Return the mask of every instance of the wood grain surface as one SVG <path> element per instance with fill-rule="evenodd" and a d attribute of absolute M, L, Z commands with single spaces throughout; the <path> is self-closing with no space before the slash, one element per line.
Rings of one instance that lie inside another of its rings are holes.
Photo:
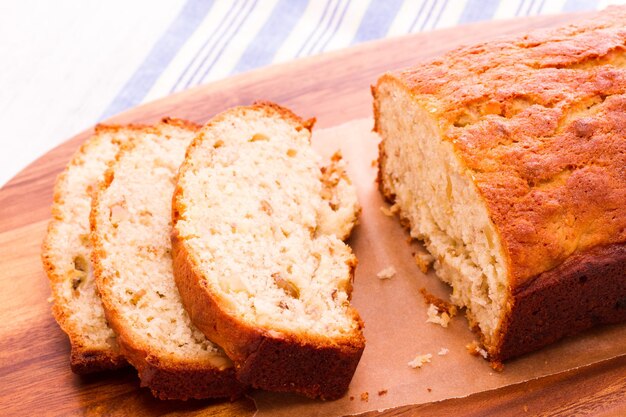
<path fill-rule="evenodd" d="M 54 180 L 78 146 L 92 131 L 88 130 L 69 140 L 33 163 L 0 190 L 0 415 L 198 415 L 214 416 L 253 415 L 255 406 L 247 398 L 234 403 L 205 401 L 167 402 L 154 400 L 148 390 L 138 388 L 138 379 L 132 369 L 84 377 L 73 375 L 68 367 L 69 344 L 50 313 L 48 284 L 40 263 L 39 252 L 49 215 Z M 327 127 L 371 114 L 370 85 L 385 71 L 406 66 L 436 55 L 457 46 L 538 27 L 549 27 L 573 20 L 578 16 L 558 15 L 520 20 L 491 22 L 375 42 L 340 51 L 251 72 L 199 87 L 135 108 L 113 118 L 106 122 L 153 122 L 166 115 L 203 122 L 216 113 L 234 105 L 247 104 L 260 99 L 274 101 L 289 107 L 302 116 L 316 116 L 320 127 Z M 387 416 L 408 415 L 626 415 L 626 358 L 622 357 L 605 363 L 465 398 L 374 413 Z"/>

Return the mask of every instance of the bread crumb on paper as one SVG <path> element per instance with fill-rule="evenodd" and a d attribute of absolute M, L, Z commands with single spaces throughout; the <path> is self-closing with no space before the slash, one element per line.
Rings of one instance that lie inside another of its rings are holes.
<path fill-rule="evenodd" d="M 435 259 L 431 254 L 424 252 L 418 252 L 413 255 L 415 260 L 416 264 L 422 273 L 427 274 Z"/>
<path fill-rule="evenodd" d="M 395 277 L 396 272 L 395 268 L 393 266 L 389 266 L 384 269 L 379 272 L 378 271 L 377 277 L 382 280 L 387 279 L 391 279 L 394 275 Z"/>
<path fill-rule="evenodd" d="M 396 204 L 394 204 L 388 208 L 385 206 L 381 206 L 380 209 L 383 214 L 389 217 L 393 217 L 395 214 L 399 212 L 399 206 Z"/>
<path fill-rule="evenodd" d="M 496 361 L 491 361 L 490 364 L 491 368 L 497 372 L 501 372 L 504 370 L 504 366 L 502 362 Z"/>
<path fill-rule="evenodd" d="M 434 304 L 440 312 L 446 312 L 451 318 L 455 316 L 458 311 L 457 307 L 449 302 L 445 301 L 434 295 L 428 292 L 425 288 L 421 288 L 420 292 L 426 304 Z"/>
<path fill-rule="evenodd" d="M 367 392 L 363 392 L 360 397 L 362 402 L 363 401 L 368 402 L 369 398 L 369 393 Z"/>
<path fill-rule="evenodd" d="M 378 391 L 378 395 L 381 396 L 385 395 L 389 392 L 388 391 L 387 389 L 383 389 L 383 390 Z"/>
<path fill-rule="evenodd" d="M 449 349 L 445 348 L 442 347 L 438 353 L 439 356 L 444 356 L 448 354 L 449 353 Z"/>
<path fill-rule="evenodd" d="M 415 369 L 417 368 L 421 368 L 424 364 L 429 363 L 431 362 L 432 354 L 428 353 L 430 354 L 418 355 L 411 361 L 407 365 Z"/>
<path fill-rule="evenodd" d="M 438 324 L 445 328 L 447 328 L 451 318 L 449 314 L 445 311 L 441 312 L 436 305 L 430 304 L 427 311 L 427 315 L 428 317 L 426 321 L 427 323 L 431 323 Z"/>
<path fill-rule="evenodd" d="M 486 350 L 481 347 L 480 343 L 476 341 L 472 341 L 472 342 L 466 345 L 466 348 L 471 355 L 476 356 L 481 356 L 485 359 L 488 359 L 488 354 Z"/>

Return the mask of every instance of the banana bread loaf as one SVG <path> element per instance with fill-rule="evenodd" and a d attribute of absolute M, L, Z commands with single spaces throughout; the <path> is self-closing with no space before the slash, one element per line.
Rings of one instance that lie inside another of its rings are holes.
<path fill-rule="evenodd" d="M 379 178 L 382 194 L 399 207 L 400 215 L 414 237 L 422 240 L 435 258 L 436 275 L 452 286 L 452 302 L 467 309 L 467 314 L 494 362 L 504 360 L 533 350 L 594 325 L 626 321 L 626 29 L 626 8 L 610 8 L 589 21 L 550 31 L 539 31 L 514 39 L 503 39 L 463 48 L 416 67 L 383 75 L 373 88 L 375 129 L 380 135 Z"/>
<path fill-rule="evenodd" d="M 311 123 L 303 121 L 289 111 L 274 104 L 258 104 L 253 106 L 234 108 L 215 117 L 203 128 L 188 150 L 185 161 L 181 167 L 173 200 L 173 252 L 176 280 L 183 302 L 193 321 L 208 337 L 223 347 L 236 366 L 238 378 L 243 382 L 267 390 L 296 392 L 312 397 L 327 399 L 337 398 L 345 393 L 364 348 L 361 320 L 349 302 L 356 259 L 347 245 L 343 243 L 356 221 L 358 206 L 355 191 L 344 170 L 339 156 L 335 156 L 330 167 L 320 170 L 318 157 L 310 145 Z"/>

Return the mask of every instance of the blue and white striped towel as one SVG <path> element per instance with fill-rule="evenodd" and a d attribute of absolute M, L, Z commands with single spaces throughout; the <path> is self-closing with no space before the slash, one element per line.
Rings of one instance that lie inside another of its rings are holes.
<path fill-rule="evenodd" d="M 591 0 L 173 0 L 168 2 L 113 0 L 60 0 L 53 2 L 33 0 L 4 0 L 0 5 L 0 116 L 4 132 L 0 139 L 0 186 L 31 160 L 76 133 L 103 119 L 136 105 L 197 85 L 263 66 L 351 46 L 366 41 L 484 20 L 604 8 L 608 5 L 626 1 Z"/>

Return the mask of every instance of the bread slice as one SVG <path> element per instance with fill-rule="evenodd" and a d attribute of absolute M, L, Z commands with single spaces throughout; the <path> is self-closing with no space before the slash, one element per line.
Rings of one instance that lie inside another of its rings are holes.
<path fill-rule="evenodd" d="M 319 170 L 320 159 L 310 145 L 312 123 L 303 121 L 288 110 L 268 102 L 251 106 L 233 108 L 213 118 L 201 131 L 190 147 L 180 171 L 173 201 L 174 232 L 172 239 L 176 281 L 186 308 L 195 324 L 210 338 L 220 344 L 235 363 L 238 377 L 243 382 L 266 390 L 298 392 L 313 398 L 334 399 L 345 393 L 365 346 L 361 319 L 349 303 L 356 259 L 351 250 L 341 239 L 347 237 L 355 222 L 358 209 L 356 194 L 337 156 L 329 169 Z"/>
<path fill-rule="evenodd" d="M 109 162 L 115 157 L 121 144 L 141 130 L 142 126 L 108 126 L 100 125 L 95 128 L 95 133 L 74 155 L 63 172 L 58 177 L 55 186 L 52 216 L 42 248 L 42 261 L 50 282 L 53 301 L 53 313 L 58 323 L 69 337 L 71 346 L 70 365 L 75 373 L 82 374 L 125 366 L 126 362 L 120 353 L 115 334 L 107 324 L 102 306 L 96 292 L 90 260 L 92 248 L 89 238 L 89 215 L 91 206 L 92 192 L 103 178 Z"/>
<path fill-rule="evenodd" d="M 91 215 L 94 266 L 96 281 L 108 320 L 119 337 L 119 343 L 127 359 L 138 371 L 142 385 L 149 387 L 154 395 L 162 399 L 178 399 L 238 396 L 244 387 L 236 381 L 232 363 L 219 347 L 211 342 L 193 326 L 183 307 L 173 278 L 170 241 L 171 223 L 171 200 L 176 172 L 184 157 L 186 148 L 196 133 L 196 126 L 184 121 L 165 119 L 161 124 L 145 129 L 139 137 L 123 146 L 94 199 Z"/>
<path fill-rule="evenodd" d="M 624 133 L 626 100 L 625 7 L 608 9 L 588 21 L 554 30 L 534 32 L 514 39 L 503 39 L 460 49 L 418 66 L 383 75 L 373 89 L 376 131 L 380 134 L 380 186 L 383 194 L 397 206 L 413 237 L 423 240 L 436 260 L 434 265 L 437 275 L 452 286 L 452 302 L 467 308 L 468 318 L 479 332 L 492 360 L 499 361 L 526 353 L 595 325 L 626 320 L 626 204 L 626 137 Z"/>

